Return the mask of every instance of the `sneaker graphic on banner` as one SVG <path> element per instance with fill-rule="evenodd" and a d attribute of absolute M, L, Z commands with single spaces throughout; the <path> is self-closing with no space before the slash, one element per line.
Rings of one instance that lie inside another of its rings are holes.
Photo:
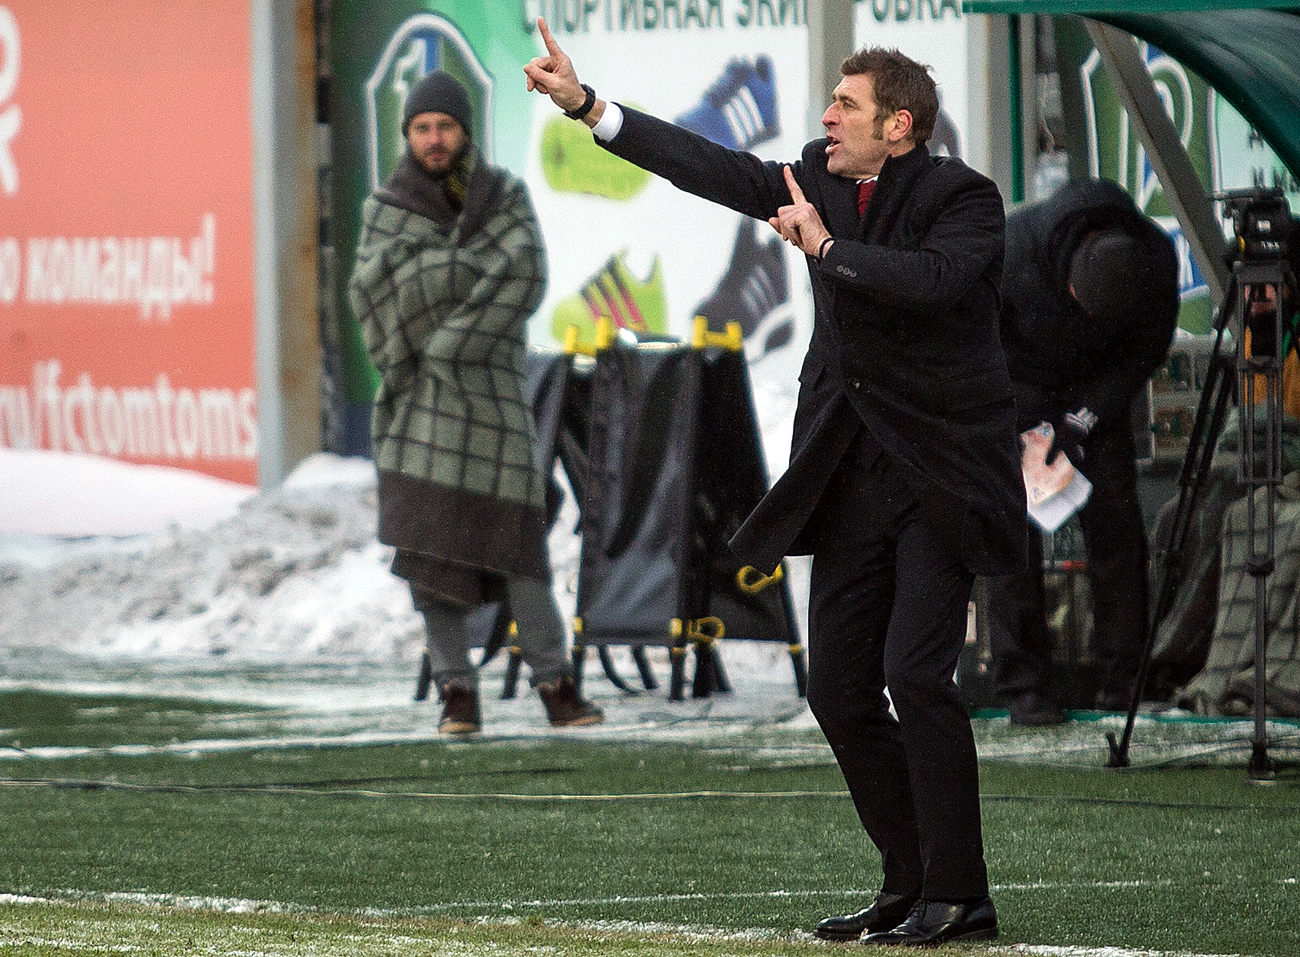
<path fill-rule="evenodd" d="M 757 239 L 757 220 L 744 216 L 737 233 L 730 263 L 714 292 L 697 306 L 693 314 L 707 317 L 710 330 L 724 332 L 728 322 L 739 323 L 751 362 L 788 344 L 793 338 L 793 319 L 788 315 L 773 315 L 789 298 L 785 258 L 780 239 L 773 235 L 765 244 Z M 770 328 L 763 328 L 766 321 Z"/>
<path fill-rule="evenodd" d="M 626 263 L 627 249 L 613 255 L 575 294 L 557 302 L 552 315 L 552 331 L 557 341 L 563 342 L 569 325 L 578 326 L 580 341 L 591 344 L 595 341 L 596 321 L 603 317 L 609 318 L 617 328 L 627 328 L 637 333 L 664 334 L 667 329 L 667 307 L 660 259 L 655 255 L 648 277 L 643 281 L 633 276 Z"/>
<path fill-rule="evenodd" d="M 776 137 L 780 131 L 777 112 L 774 67 L 771 58 L 761 53 L 752 64 L 748 59 L 737 58 L 730 61 L 721 77 L 706 92 L 698 105 L 678 117 L 675 123 L 726 147 L 745 150 Z"/>
<path fill-rule="evenodd" d="M 629 200 L 639 193 L 649 181 L 651 175 L 598 145 L 586 127 L 561 116 L 550 117 L 543 127 L 540 144 L 541 165 L 548 185 L 555 191 L 595 195 L 619 201 Z"/>

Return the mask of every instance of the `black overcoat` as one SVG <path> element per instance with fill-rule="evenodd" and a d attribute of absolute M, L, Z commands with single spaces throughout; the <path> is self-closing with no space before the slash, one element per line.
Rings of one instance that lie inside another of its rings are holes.
<path fill-rule="evenodd" d="M 823 138 L 807 144 L 792 170 L 803 192 L 836 238 L 823 261 L 806 256 L 814 298 L 814 331 L 801 372 L 790 465 L 733 539 L 732 546 L 742 559 L 766 572 L 784 556 L 808 551 L 806 524 L 860 422 L 897 463 L 922 505 L 922 513 L 951 544 L 971 572 L 1005 574 L 1023 564 L 1026 507 L 1011 385 L 999 340 L 998 318 L 1005 217 L 997 185 L 955 158 L 933 158 L 923 146 L 885 162 L 865 217 L 857 216 L 857 181 L 829 173 Z M 791 201 L 781 164 L 724 148 L 691 132 L 623 106 L 623 126 L 605 148 L 699 196 L 765 221 Z"/>
<path fill-rule="evenodd" d="M 1130 196 L 1117 184 L 1103 180 L 1075 180 L 1048 199 L 1023 208 L 1008 218 L 1006 269 L 1002 287 L 1001 333 L 1013 382 L 1030 387 L 1019 392 L 1036 399 L 1021 406 L 1021 428 L 1030 428 L 1040 420 L 1085 406 L 1107 424 L 1127 423 L 1131 403 L 1166 357 L 1176 328 L 1179 308 L 1178 261 L 1171 237 L 1138 210 Z M 1131 305 L 1120 317 L 1087 316 L 1068 290 L 1071 259 L 1084 237 L 1093 230 L 1122 230 L 1147 248 L 1150 266 L 1145 283 L 1124 291 Z"/>

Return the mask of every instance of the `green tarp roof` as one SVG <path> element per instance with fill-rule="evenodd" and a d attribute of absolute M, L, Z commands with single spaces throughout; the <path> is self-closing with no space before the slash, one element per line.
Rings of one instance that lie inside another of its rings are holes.
<path fill-rule="evenodd" d="M 1079 15 L 1110 24 L 1156 46 L 1200 75 L 1239 111 L 1271 145 L 1294 176 L 1300 178 L 1300 16 L 1295 3 L 1210 3 L 1188 0 L 1170 2 L 1054 0 L 964 0 L 964 13 Z"/>

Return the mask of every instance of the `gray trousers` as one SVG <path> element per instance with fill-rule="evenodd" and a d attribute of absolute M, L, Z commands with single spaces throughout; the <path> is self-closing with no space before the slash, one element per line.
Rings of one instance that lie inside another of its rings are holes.
<path fill-rule="evenodd" d="M 566 634 L 550 583 L 530 578 L 511 577 L 506 584 L 507 601 L 518 631 L 514 641 L 531 672 L 531 684 L 551 683 L 562 677 L 572 675 L 572 666 L 567 647 Z M 416 593 L 416 606 L 425 619 L 428 651 L 433 679 L 439 690 L 451 682 L 475 690 L 478 685 L 478 673 L 469 658 L 471 644 L 465 628 L 466 613 L 463 609 L 435 601 L 424 600 Z"/>

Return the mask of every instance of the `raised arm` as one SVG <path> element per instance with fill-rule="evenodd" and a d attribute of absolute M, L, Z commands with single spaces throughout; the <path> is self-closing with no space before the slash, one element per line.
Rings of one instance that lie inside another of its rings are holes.
<path fill-rule="evenodd" d="M 594 127 L 605 111 L 605 103 L 580 83 L 572 61 L 559 46 L 543 17 L 538 17 L 537 25 L 547 50 L 547 55 L 535 58 L 523 67 L 527 80 L 527 90 L 550 96 L 553 102 L 568 114 L 583 109 L 589 95 L 593 97 L 593 103 L 580 118 L 588 127 Z"/>

